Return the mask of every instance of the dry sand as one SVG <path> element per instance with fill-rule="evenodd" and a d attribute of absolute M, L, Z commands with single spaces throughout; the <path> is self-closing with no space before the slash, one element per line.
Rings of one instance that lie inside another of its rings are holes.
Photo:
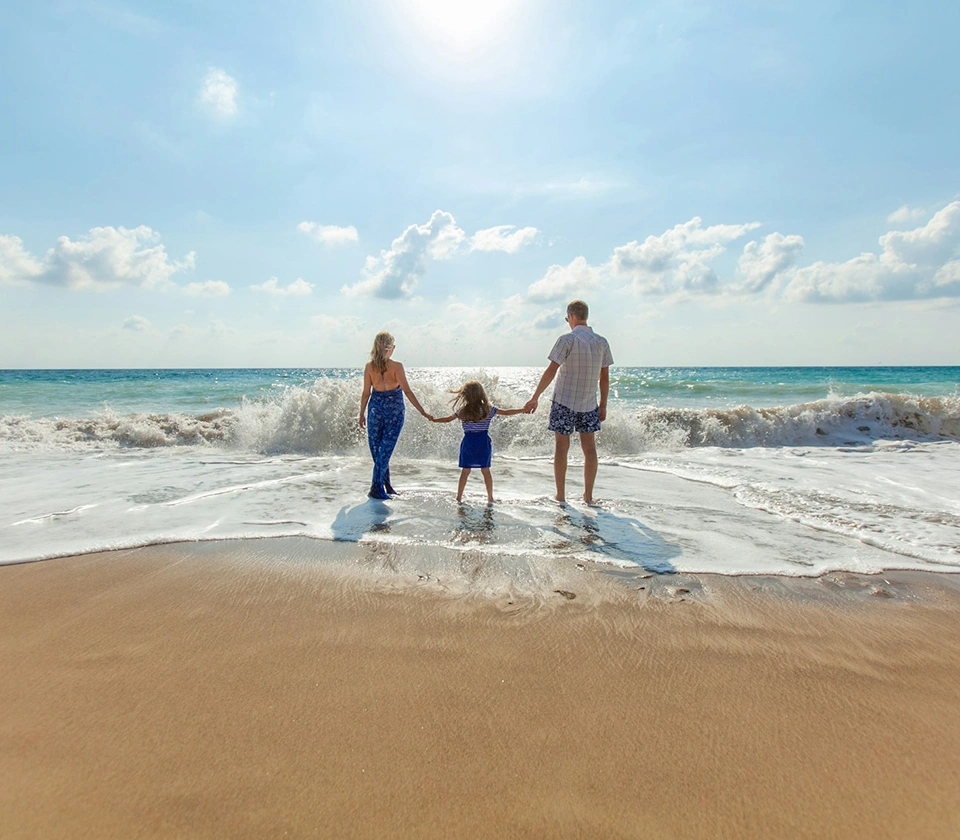
<path fill-rule="evenodd" d="M 697 577 L 691 594 L 652 579 L 648 588 L 603 601 L 557 596 L 542 604 L 448 597 L 433 591 L 389 592 L 314 564 L 271 563 L 286 550 L 281 540 L 253 559 L 240 543 L 159 547 L 0 568 L 0 836 L 6 838 L 259 837 L 512 837 L 853 838 L 960 837 L 960 595 L 953 579 L 907 574 L 883 581 L 842 576 L 812 583 Z"/>

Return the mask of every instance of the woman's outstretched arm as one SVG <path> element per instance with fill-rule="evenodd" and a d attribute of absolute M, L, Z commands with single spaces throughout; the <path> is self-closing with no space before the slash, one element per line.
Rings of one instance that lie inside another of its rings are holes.
<path fill-rule="evenodd" d="M 407 380 L 402 363 L 396 362 L 397 366 L 397 378 L 403 392 L 414 407 L 424 416 L 431 420 L 431 416 L 426 412 L 421 405 L 412 390 Z"/>

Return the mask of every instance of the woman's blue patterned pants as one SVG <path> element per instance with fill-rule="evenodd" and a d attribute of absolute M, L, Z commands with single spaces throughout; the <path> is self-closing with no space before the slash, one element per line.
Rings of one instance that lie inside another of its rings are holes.
<path fill-rule="evenodd" d="M 380 391 L 372 390 L 368 406 L 367 425 L 369 445 L 374 464 L 372 481 L 369 497 L 386 500 L 393 491 L 390 481 L 389 462 L 397 443 L 404 421 L 404 398 L 401 388 L 388 391 Z"/>

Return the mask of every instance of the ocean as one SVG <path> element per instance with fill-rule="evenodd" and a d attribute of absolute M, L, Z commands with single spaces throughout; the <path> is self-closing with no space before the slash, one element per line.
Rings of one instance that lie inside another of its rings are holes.
<path fill-rule="evenodd" d="M 812 576 L 838 571 L 880 573 L 891 568 L 960 572 L 960 367 L 818 368 L 612 368 L 608 419 L 597 439 L 601 459 L 594 507 L 575 502 L 582 490 L 576 442 L 572 445 L 566 507 L 555 503 L 546 397 L 536 414 L 495 419 L 491 428 L 496 505 L 488 509 L 480 476 L 471 477 L 463 506 L 455 502 L 460 431 L 456 424 L 430 424 L 408 405 L 407 419 L 391 468 L 400 497 L 387 503 L 366 499 L 372 462 L 359 423 L 360 369 L 171 370 L 0 370 L 0 564 L 41 560 L 79 553 L 173 542 L 288 536 L 362 544 L 376 573 L 441 582 L 453 591 L 550 587 L 587 568 L 635 577 L 683 572 Z M 428 412 L 447 414 L 451 389 L 474 377 L 483 382 L 496 405 L 517 408 L 530 397 L 542 368 L 445 368 L 408 368 L 410 384 Z"/>

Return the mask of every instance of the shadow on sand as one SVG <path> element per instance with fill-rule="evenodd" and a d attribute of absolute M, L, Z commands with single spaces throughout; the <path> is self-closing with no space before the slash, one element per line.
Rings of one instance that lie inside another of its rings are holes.
<path fill-rule="evenodd" d="M 617 562 L 627 561 L 655 574 L 674 574 L 678 570 L 671 561 L 682 553 L 681 547 L 664 539 L 658 533 L 634 518 L 619 516 L 603 509 L 593 509 L 589 512 L 583 512 L 567 507 L 557 519 L 557 525 L 551 530 L 570 540 L 577 541 L 589 550 Z"/>
<path fill-rule="evenodd" d="M 389 533 L 391 527 L 387 522 L 392 510 L 382 501 L 374 499 L 367 500 L 351 508 L 347 506 L 342 507 L 331 527 L 334 541 L 357 542 L 367 533 Z"/>

